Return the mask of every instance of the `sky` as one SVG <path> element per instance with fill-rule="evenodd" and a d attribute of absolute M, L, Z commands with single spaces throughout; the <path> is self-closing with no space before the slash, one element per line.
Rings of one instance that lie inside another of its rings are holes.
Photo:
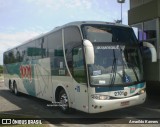
<path fill-rule="evenodd" d="M 0 65 L 4 64 L 3 63 L 3 52 L 16 46 L 34 37 L 45 33 L 51 31 L 55 27 L 63 25 L 70 22 L 77 21 L 88 21 L 86 20 L 92 21 L 90 20 L 100 21 L 113 22 L 116 20 L 121 18 L 121 6 L 117 1 L 118 0 L 0 0 Z M 125 2 L 122 6 L 123 7 L 122 16 L 123 24 L 128 24 L 128 16 L 129 4 L 129 0 L 125 0 Z"/>

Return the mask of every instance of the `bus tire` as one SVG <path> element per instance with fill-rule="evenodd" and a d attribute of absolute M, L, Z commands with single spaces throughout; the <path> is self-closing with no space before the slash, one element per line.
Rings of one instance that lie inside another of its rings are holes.
<path fill-rule="evenodd" d="M 19 95 L 19 92 L 18 91 L 16 82 L 14 80 L 13 87 L 13 91 L 15 95 Z"/>
<path fill-rule="evenodd" d="M 10 92 L 13 92 L 13 88 L 10 80 L 9 81 L 9 85 L 8 83 L 9 87 Z"/>
<path fill-rule="evenodd" d="M 69 102 L 68 97 L 64 89 L 62 89 L 59 94 L 59 99 L 58 100 L 60 103 L 60 108 L 63 113 L 70 113 Z"/>

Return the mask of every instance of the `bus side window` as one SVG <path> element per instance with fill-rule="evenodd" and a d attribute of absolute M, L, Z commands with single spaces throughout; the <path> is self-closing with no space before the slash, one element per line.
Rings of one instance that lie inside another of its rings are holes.
<path fill-rule="evenodd" d="M 82 38 L 78 27 L 74 26 L 69 26 L 71 27 L 66 27 L 64 30 L 64 38 L 65 46 L 66 58 L 69 70 L 73 77 L 77 82 L 82 83 L 86 82 L 85 79 L 85 77 L 81 75 L 84 75 L 82 71 L 84 71 L 84 66 L 84 62 L 82 66 L 83 67 L 79 67 L 82 68 L 80 71 L 81 74 L 78 74 L 79 69 L 78 64 L 80 64 L 80 59 L 77 58 L 81 55 L 81 60 L 83 61 L 83 52 L 81 52 L 82 50 Z M 76 56 L 75 52 L 78 52 L 79 54 L 80 55 Z M 74 58 L 78 60 L 73 60 Z"/>
<path fill-rule="evenodd" d="M 51 62 L 50 60 L 51 64 L 51 75 L 62 76 L 66 75 L 66 68 L 64 62 L 65 64 L 64 59 L 63 49 L 62 40 L 62 30 L 57 30 L 59 31 L 56 31 L 48 35 L 47 40 L 48 44 L 47 55 L 49 55 Z M 41 47 L 42 49 L 42 44 Z M 44 49 L 44 44 L 43 47 Z"/>
<path fill-rule="evenodd" d="M 79 83 L 86 83 L 86 77 L 84 63 L 83 50 L 80 46 L 79 48 L 75 48 L 72 50 L 73 58 L 73 76 L 75 80 Z"/>

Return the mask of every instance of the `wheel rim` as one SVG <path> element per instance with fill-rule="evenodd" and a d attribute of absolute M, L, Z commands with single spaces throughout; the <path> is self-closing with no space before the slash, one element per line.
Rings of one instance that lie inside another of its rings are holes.
<path fill-rule="evenodd" d="M 66 110 L 68 107 L 68 98 L 66 94 L 64 93 L 63 93 L 60 98 L 60 105 L 62 109 L 62 110 Z"/>

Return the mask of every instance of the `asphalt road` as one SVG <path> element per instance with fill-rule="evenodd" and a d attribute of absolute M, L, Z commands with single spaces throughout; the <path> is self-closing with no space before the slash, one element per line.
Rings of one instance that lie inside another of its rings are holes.
<path fill-rule="evenodd" d="M 57 107 L 48 107 L 47 104 L 51 104 L 50 102 L 39 99 L 23 94 L 19 95 L 21 96 L 16 96 L 7 89 L 3 84 L 3 82 L 0 82 L 0 116 L 1 114 L 5 114 L 24 115 L 29 117 L 44 118 L 42 119 L 48 118 L 52 118 L 56 119 L 58 118 L 60 124 L 76 123 L 88 124 L 88 123 L 92 125 L 99 124 L 105 126 L 102 124 L 122 123 L 126 123 L 130 121 L 128 120 L 143 120 L 147 119 L 154 120 L 159 120 L 159 125 L 160 123 L 160 93 L 159 95 L 157 94 L 149 95 L 145 103 L 141 105 L 136 106 L 123 109 L 113 110 L 115 111 L 110 111 L 102 113 L 94 114 L 89 114 L 78 111 L 76 111 L 72 114 L 65 114 L 61 113 Z M 52 119 L 46 119 L 51 123 Z M 74 119 L 76 118 L 87 118 L 85 119 Z M 156 124 L 153 126 L 157 127 L 160 126 Z M 141 127 L 143 126 L 138 124 L 136 127 L 141 126 Z M 69 118 L 71 119 L 66 119 Z"/>

